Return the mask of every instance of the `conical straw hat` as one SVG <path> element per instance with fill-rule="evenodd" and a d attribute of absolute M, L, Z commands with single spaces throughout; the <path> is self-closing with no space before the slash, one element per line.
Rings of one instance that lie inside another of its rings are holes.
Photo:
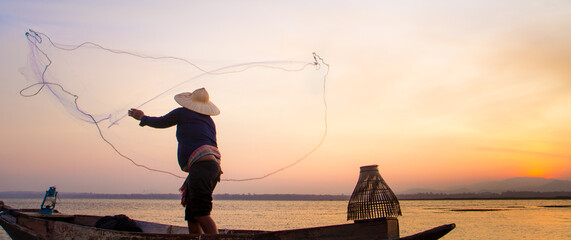
<path fill-rule="evenodd" d="M 186 108 L 201 114 L 213 116 L 220 114 L 220 110 L 209 100 L 209 95 L 205 88 L 200 88 L 191 93 L 185 92 L 175 95 L 174 99 L 177 103 Z"/>

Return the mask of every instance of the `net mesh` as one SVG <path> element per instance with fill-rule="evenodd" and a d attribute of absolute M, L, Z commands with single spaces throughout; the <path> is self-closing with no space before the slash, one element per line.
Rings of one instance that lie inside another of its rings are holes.
<path fill-rule="evenodd" d="M 322 146 L 327 134 L 326 81 L 330 66 L 317 54 L 313 52 L 313 59 L 303 60 L 238 61 L 227 58 L 223 52 L 214 51 L 207 56 L 193 56 L 192 61 L 177 56 L 152 55 L 109 48 L 94 42 L 84 42 L 80 44 L 65 44 L 54 42 L 48 35 L 30 29 L 25 35 L 30 48 L 28 65 L 19 69 L 29 83 L 19 94 L 24 97 L 46 96 L 50 100 L 57 100 L 70 116 L 96 127 L 99 137 L 120 156 L 136 166 L 153 172 L 165 174 L 182 179 L 187 177 L 176 173 L 179 169 L 178 163 L 167 159 L 177 158 L 171 147 L 177 141 L 172 137 L 173 131 L 144 131 L 126 114 L 130 108 L 137 108 L 152 116 L 160 116 L 180 106 L 171 98 L 177 93 L 188 92 L 198 88 L 207 88 L 223 112 L 216 120 L 222 146 L 231 146 L 223 148 L 225 159 L 243 159 L 239 161 L 224 161 L 225 177 L 221 181 L 246 181 L 263 179 L 285 170 L 306 159 Z M 264 141 L 244 140 L 244 136 L 253 139 L 265 139 Z M 287 144 L 288 148 L 276 148 Z M 262 161 L 269 158 L 273 161 Z"/>

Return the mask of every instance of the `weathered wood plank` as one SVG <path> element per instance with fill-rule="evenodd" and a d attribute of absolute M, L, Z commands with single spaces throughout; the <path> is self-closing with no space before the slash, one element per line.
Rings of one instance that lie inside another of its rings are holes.
<path fill-rule="evenodd" d="M 28 229 L 17 224 L 17 218 L 11 215 L 0 215 L 0 224 L 4 229 L 9 236 L 13 239 L 20 239 L 39 240 L 44 239 L 37 234 L 29 229 Z"/>

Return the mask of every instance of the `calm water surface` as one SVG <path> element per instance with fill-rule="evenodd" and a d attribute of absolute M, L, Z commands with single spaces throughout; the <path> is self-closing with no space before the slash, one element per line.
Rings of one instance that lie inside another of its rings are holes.
<path fill-rule="evenodd" d="M 458 239 L 571 239 L 571 200 L 455 200 L 431 201 L 400 201 L 403 214 L 399 219 L 401 236 L 406 236 L 448 223 L 454 223 L 458 226 L 442 240 Z M 241 229 L 277 230 L 349 223 L 346 220 L 347 201 L 253 201 L 215 200 L 212 215 L 220 228 Z M 129 217 L 142 220 L 185 226 L 184 212 L 178 200 L 155 200 L 89 199 L 60 199 L 56 208 L 61 212 L 72 214 L 105 215 L 125 214 Z M 5 203 L 15 208 L 37 208 L 42 203 L 36 199 L 4 199 Z M 11 239 L 1 230 L 0 239 Z"/>

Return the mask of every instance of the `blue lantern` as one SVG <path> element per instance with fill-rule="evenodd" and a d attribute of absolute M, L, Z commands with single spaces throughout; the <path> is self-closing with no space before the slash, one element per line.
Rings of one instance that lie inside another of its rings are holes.
<path fill-rule="evenodd" d="M 56 203 L 57 194 L 55 186 L 53 186 L 49 188 L 49 189 L 46 193 L 43 201 L 41 207 L 40 214 L 52 214 L 54 210 Z"/>

